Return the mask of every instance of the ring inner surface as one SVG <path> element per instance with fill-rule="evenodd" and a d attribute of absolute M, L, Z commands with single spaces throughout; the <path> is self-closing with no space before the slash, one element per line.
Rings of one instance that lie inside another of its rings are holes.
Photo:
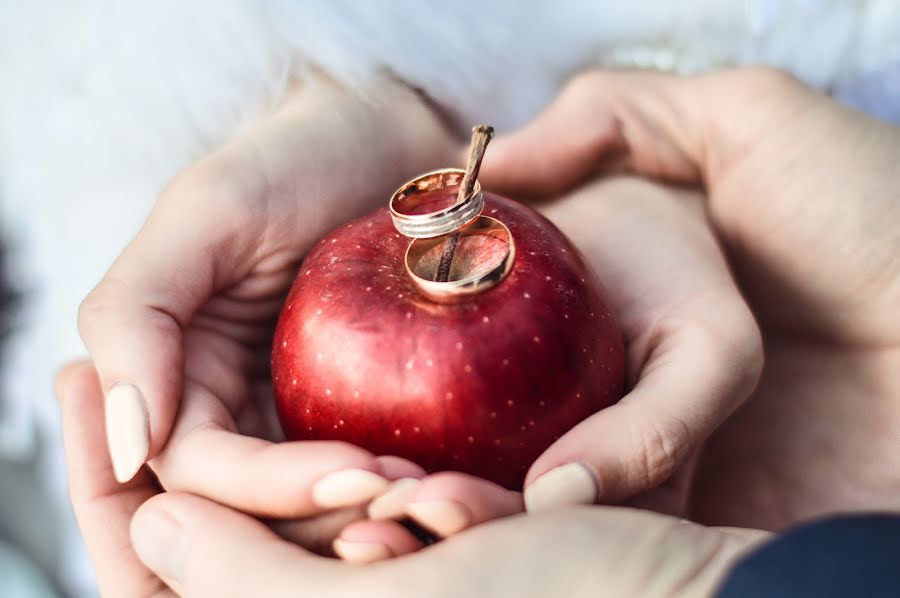
<path fill-rule="evenodd" d="M 502 226 L 493 224 L 482 217 L 461 230 L 459 239 L 449 273 L 448 282 L 479 278 L 500 267 L 509 254 L 510 248 L 508 234 Z M 444 250 L 444 245 L 447 235 L 431 239 L 420 239 L 415 242 L 409 253 L 409 268 L 414 275 L 426 281 L 434 281 L 437 270 Z"/>
<path fill-rule="evenodd" d="M 444 172 L 434 173 L 417 179 L 398 191 L 395 197 L 393 208 L 397 213 L 410 216 L 423 215 L 443 211 L 457 203 L 457 196 L 464 173 L 460 171 Z"/>

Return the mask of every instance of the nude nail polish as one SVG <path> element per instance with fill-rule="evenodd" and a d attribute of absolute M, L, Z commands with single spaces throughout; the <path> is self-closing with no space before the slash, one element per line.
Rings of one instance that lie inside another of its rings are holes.
<path fill-rule="evenodd" d="M 316 505 L 323 508 L 336 508 L 356 505 L 367 502 L 387 489 L 389 482 L 381 476 L 370 471 L 358 469 L 348 469 L 327 474 L 312 486 L 312 498 Z"/>
<path fill-rule="evenodd" d="M 527 511 L 534 512 L 552 509 L 566 506 L 584 504 L 593 504 L 597 499 L 599 488 L 597 476 L 589 466 L 580 462 L 574 462 L 549 470 L 526 488 L 524 496 Z"/>
<path fill-rule="evenodd" d="M 461 504 L 451 501 L 423 501 L 410 503 L 407 507 L 407 514 L 412 517 L 415 521 L 427 529 L 443 537 L 449 536 L 463 530 L 471 524 L 472 517 L 468 510 Z"/>
<path fill-rule="evenodd" d="M 387 491 L 374 499 L 369 505 L 367 511 L 369 518 L 374 520 L 399 519 L 405 516 L 407 505 L 412 498 L 420 481 L 412 478 L 404 478 L 392 482 Z"/>
<path fill-rule="evenodd" d="M 141 393 L 135 386 L 128 384 L 117 384 L 109 390 L 105 398 L 105 417 L 108 447 L 116 479 L 121 483 L 131 480 L 147 459 L 149 452 L 149 419 L 145 401 Z"/>

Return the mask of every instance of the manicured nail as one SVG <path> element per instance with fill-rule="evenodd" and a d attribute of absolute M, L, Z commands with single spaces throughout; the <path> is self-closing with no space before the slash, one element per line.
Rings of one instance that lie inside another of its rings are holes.
<path fill-rule="evenodd" d="M 524 498 L 527 511 L 532 512 L 540 511 L 572 505 L 587 504 L 593 504 L 597 499 L 599 488 L 597 476 L 589 466 L 580 462 L 574 462 L 554 468 L 541 476 L 525 489 Z"/>
<path fill-rule="evenodd" d="M 419 484 L 419 480 L 411 478 L 403 478 L 393 482 L 387 490 L 370 503 L 367 510 L 369 518 L 374 520 L 399 519 L 405 516 L 407 506 Z"/>
<path fill-rule="evenodd" d="M 115 477 L 121 484 L 132 479 L 147 459 L 149 452 L 149 421 L 146 403 L 138 388 L 128 384 L 120 384 L 112 387 L 108 392 L 105 399 L 105 416 L 108 446 Z"/>
<path fill-rule="evenodd" d="M 334 552 L 342 559 L 351 563 L 368 563 L 388 559 L 393 557 L 393 553 L 386 545 L 378 543 L 352 542 L 340 539 L 336 539 L 333 544 Z"/>
<path fill-rule="evenodd" d="M 472 519 L 471 515 L 465 507 L 453 501 L 423 501 L 410 503 L 405 511 L 418 523 L 427 529 L 443 537 L 447 537 L 459 532 L 468 527 Z"/>
<path fill-rule="evenodd" d="M 370 471 L 357 469 L 349 469 L 331 473 L 320 479 L 312 488 L 312 495 L 314 503 L 322 508 L 332 508 L 352 506 L 367 502 L 387 489 L 389 482 L 381 476 Z"/>
<path fill-rule="evenodd" d="M 187 555 L 187 541 L 180 524 L 166 512 L 154 507 L 148 507 L 139 511 L 133 522 L 132 529 L 132 543 L 137 554 L 143 563 L 160 576 L 171 582 L 181 582 L 183 575 L 182 567 Z"/>

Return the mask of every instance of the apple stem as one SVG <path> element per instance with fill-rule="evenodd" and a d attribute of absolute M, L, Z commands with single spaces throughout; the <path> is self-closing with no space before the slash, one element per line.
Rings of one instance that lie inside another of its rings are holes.
<path fill-rule="evenodd" d="M 493 128 L 487 125 L 476 125 L 472 130 L 469 156 L 464 176 L 460 185 L 458 195 L 458 203 L 474 192 L 474 187 L 485 151 L 494 134 Z M 460 233 L 456 232 L 447 237 L 435 277 L 435 282 L 448 282 L 450 270 L 459 240 Z"/>

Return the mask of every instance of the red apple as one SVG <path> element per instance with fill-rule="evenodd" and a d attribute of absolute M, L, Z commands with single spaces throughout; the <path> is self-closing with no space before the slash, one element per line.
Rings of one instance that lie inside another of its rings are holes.
<path fill-rule="evenodd" d="M 404 271 L 404 256 L 410 240 L 397 233 L 386 208 L 334 230 L 309 253 L 288 296 L 275 332 L 272 370 L 279 417 L 288 439 L 344 440 L 379 454 L 400 455 L 431 471 L 456 470 L 486 478 L 512 489 L 520 489 L 529 465 L 558 437 L 588 416 L 618 400 L 623 392 L 624 352 L 621 333 L 602 298 L 598 282 L 568 239 L 545 218 L 522 204 L 487 193 L 484 214 L 500 219 L 510 229 L 516 245 L 516 257 L 511 274 L 494 288 L 455 304 L 437 304 L 419 294 Z M 466 259 L 457 255 L 464 268 L 481 258 Z"/>

